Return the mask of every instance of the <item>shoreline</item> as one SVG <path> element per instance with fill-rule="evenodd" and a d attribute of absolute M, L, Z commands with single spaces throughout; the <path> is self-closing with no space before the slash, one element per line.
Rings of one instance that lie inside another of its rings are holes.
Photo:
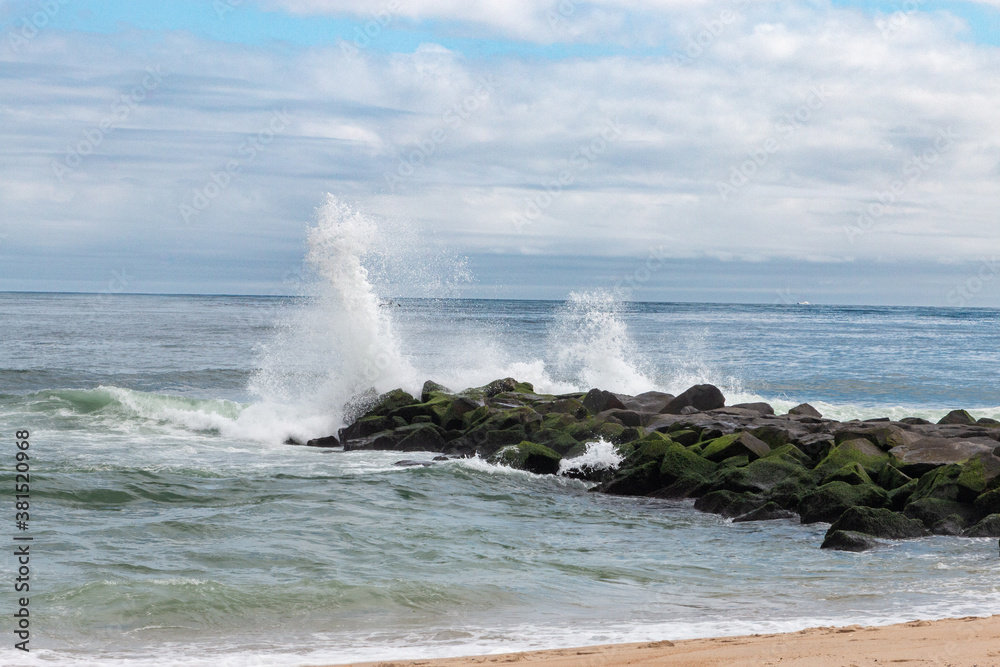
<path fill-rule="evenodd" d="M 976 665 L 980 667 L 1000 664 L 1000 615 L 985 617 L 968 617 L 928 621 L 918 620 L 883 626 L 819 627 L 788 633 L 604 645 L 446 658 L 340 663 L 326 667 L 463 667 L 469 665 L 517 663 L 553 667 L 635 665 L 707 666 L 712 665 L 836 665 L 873 666 L 896 662 L 914 665 Z"/>

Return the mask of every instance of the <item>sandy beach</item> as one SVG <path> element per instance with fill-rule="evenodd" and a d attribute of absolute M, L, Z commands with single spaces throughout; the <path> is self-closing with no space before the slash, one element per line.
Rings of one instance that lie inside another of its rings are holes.
<path fill-rule="evenodd" d="M 792 633 L 598 646 L 428 660 L 351 663 L 352 667 L 453 667 L 513 663 L 556 667 L 634 665 L 706 666 L 721 665 L 838 665 L 859 667 L 899 663 L 911 665 L 970 666 L 982 667 L 1000 665 L 1000 615 L 986 618 L 973 617 L 935 621 L 915 621 L 882 627 L 819 627 Z"/>

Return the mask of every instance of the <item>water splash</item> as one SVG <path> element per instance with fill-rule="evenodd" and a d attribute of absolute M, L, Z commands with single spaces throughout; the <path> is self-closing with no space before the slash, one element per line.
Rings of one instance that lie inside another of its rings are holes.
<path fill-rule="evenodd" d="M 579 293 L 573 292 L 557 313 L 550 331 L 549 346 L 555 375 L 583 390 L 595 387 L 628 393 L 638 393 L 654 389 L 657 385 L 642 368 L 643 363 L 622 316 L 624 303 L 617 295 L 609 291 L 599 290 Z"/>

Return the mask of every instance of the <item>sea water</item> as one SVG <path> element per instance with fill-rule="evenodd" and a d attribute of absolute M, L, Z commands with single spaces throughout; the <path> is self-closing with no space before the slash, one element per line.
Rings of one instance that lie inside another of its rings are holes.
<path fill-rule="evenodd" d="M 564 302 L 391 299 L 380 290 L 367 239 L 378 238 L 367 219 L 333 202 L 310 237 L 316 289 L 297 298 L 114 295 L 0 294 L 0 482 L 12 493 L 15 430 L 31 431 L 31 654 L 13 650 L 12 546 L 0 560 L 7 577 L 2 596 L 1 664 L 80 664 L 303 665 L 795 630 L 818 625 L 868 624 L 1000 613 L 1000 561 L 995 540 L 930 536 L 859 554 L 819 550 L 827 525 L 782 521 L 737 524 L 694 510 L 689 502 L 602 496 L 575 479 L 518 472 L 471 458 L 403 469 L 397 453 L 324 450 L 281 444 L 336 431 L 355 393 L 401 386 L 415 393 L 426 378 L 458 390 L 509 375 L 542 390 L 680 391 L 699 381 L 720 385 L 730 403 L 765 399 L 781 410 L 805 400 L 836 419 L 915 415 L 934 419 L 959 406 L 978 416 L 1000 417 L 1000 385 L 995 354 L 1000 342 L 1000 312 L 982 309 L 631 303 L 609 293 L 573 294 Z M 615 464 L 614 450 L 598 441 L 587 455 L 591 463 Z"/>

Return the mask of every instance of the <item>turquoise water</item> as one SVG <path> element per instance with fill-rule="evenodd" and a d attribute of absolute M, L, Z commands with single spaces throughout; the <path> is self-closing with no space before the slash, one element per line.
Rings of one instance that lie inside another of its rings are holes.
<path fill-rule="evenodd" d="M 458 388 L 511 374 L 543 389 L 680 390 L 699 380 L 719 384 L 732 402 L 760 398 L 785 407 L 806 400 L 840 419 L 890 414 L 934 417 L 961 406 L 980 416 L 1000 416 L 1000 383 L 995 354 L 1000 342 L 1000 312 L 983 310 L 622 303 L 596 294 L 557 302 L 402 300 L 367 313 L 376 319 L 351 346 L 331 333 L 346 314 L 328 299 L 1 294 L 0 299 L 0 429 L 11 439 L 18 428 L 32 433 L 33 637 L 30 657 L 0 647 L 2 664 L 164 664 L 281 664 L 296 665 L 788 630 L 802 627 L 1000 613 L 1000 567 L 995 540 L 928 537 L 861 554 L 819 551 L 826 525 L 736 524 L 693 510 L 689 503 L 595 495 L 581 481 L 531 475 L 465 459 L 417 469 L 395 467 L 398 453 L 318 451 L 281 444 L 285 437 L 324 435 L 339 425 L 341 401 L 360 382 L 395 383 L 414 391 L 427 378 Z M 0 605 L 13 612 L 13 594 L 6 585 Z M 14 471 L 5 466 L 0 481 L 10 490 Z"/>

